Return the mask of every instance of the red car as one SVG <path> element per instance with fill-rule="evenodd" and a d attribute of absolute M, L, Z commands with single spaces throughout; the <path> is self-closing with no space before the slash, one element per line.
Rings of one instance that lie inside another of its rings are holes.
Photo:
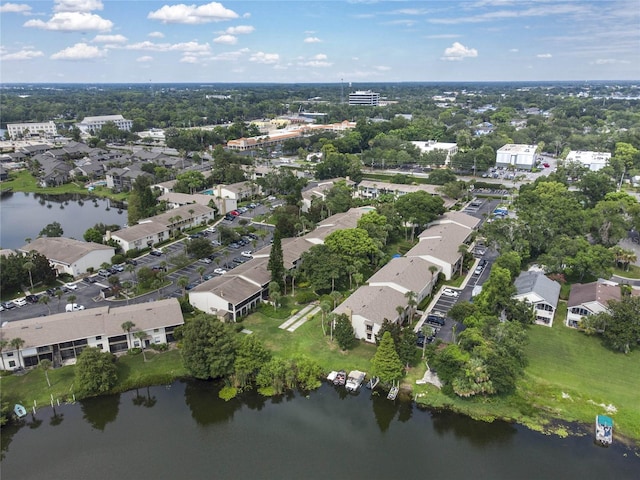
<path fill-rule="evenodd" d="M 546 168 L 548 168 L 551 166 L 547 163 L 545 163 L 542 165 Z"/>
<path fill-rule="evenodd" d="M 230 212 L 229 213 L 234 216 L 239 216 L 240 214 L 240 212 L 236 210 L 234 210 Z"/>

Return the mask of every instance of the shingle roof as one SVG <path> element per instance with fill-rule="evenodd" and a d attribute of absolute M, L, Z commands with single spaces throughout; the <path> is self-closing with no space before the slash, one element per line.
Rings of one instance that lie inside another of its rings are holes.
<path fill-rule="evenodd" d="M 431 226 L 425 230 L 420 234 L 420 241 L 411 249 L 405 255 L 409 257 L 414 256 L 431 256 L 439 259 L 451 264 L 456 264 L 461 254 L 457 251 L 461 244 L 465 243 L 472 231 L 468 227 L 463 227 L 454 223 L 445 223 Z"/>
<path fill-rule="evenodd" d="M 621 293 L 619 285 L 610 285 L 599 282 L 592 282 L 585 284 L 576 284 L 572 285 L 570 295 L 567 303 L 568 307 L 573 307 L 596 301 L 605 307 L 607 306 L 610 300 L 621 300 Z"/>
<path fill-rule="evenodd" d="M 241 277 L 233 275 L 226 274 L 207 281 L 193 288 L 189 293 L 198 293 L 209 292 L 225 300 L 230 303 L 235 305 L 262 291 L 262 287 L 255 284 Z"/>
<path fill-rule="evenodd" d="M 114 251 L 114 247 L 91 242 L 86 242 L 64 237 L 40 237 L 21 247 L 19 250 L 26 253 L 34 250 L 43 255 L 48 259 L 58 263 L 70 265 L 93 251 L 106 250 Z"/>
<path fill-rule="evenodd" d="M 397 306 L 407 307 L 407 300 L 405 295 L 390 287 L 382 286 L 372 286 L 366 285 L 359 288 L 340 305 L 333 312 L 341 315 L 343 313 L 349 315 L 350 312 L 363 317 L 372 322 L 378 324 L 382 324 L 385 319 L 392 321 L 398 317 Z"/>
<path fill-rule="evenodd" d="M 366 281 L 370 284 L 385 283 L 393 283 L 407 290 L 415 292 L 419 292 L 432 281 L 433 274 L 429 271 L 429 266 L 435 266 L 434 264 L 419 257 L 399 257 L 393 259 L 389 262 L 371 277 Z M 441 268 L 436 266 L 439 272 Z"/>
<path fill-rule="evenodd" d="M 556 309 L 560 293 L 561 287 L 559 283 L 550 279 L 540 272 L 528 271 L 526 272 L 521 272 L 514 282 L 518 296 L 530 293 L 535 293 Z"/>
<path fill-rule="evenodd" d="M 121 325 L 128 320 L 136 324 L 135 330 L 146 330 L 183 324 L 184 322 L 179 302 L 174 298 L 150 303 L 143 303 L 113 308 L 105 306 L 73 312 L 68 312 L 42 317 L 12 321 L 2 327 L 2 335 L 4 339 L 10 339 L 18 337 L 25 341 L 23 348 L 30 348 L 81 339 L 99 335 L 109 336 L 122 335 L 123 331 Z"/>

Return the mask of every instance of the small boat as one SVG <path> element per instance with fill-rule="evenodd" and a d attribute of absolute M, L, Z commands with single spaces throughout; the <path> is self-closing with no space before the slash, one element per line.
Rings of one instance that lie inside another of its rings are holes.
<path fill-rule="evenodd" d="M 603 445 L 612 445 L 612 439 L 613 421 L 610 417 L 603 415 L 597 415 L 596 418 L 595 432 L 596 436 L 596 441 Z"/>
<path fill-rule="evenodd" d="M 366 377 L 366 373 L 356 370 L 350 372 L 346 382 L 345 388 L 350 391 L 354 392 L 358 390 Z"/>
<path fill-rule="evenodd" d="M 334 382 L 335 379 L 338 373 L 339 372 L 333 371 L 331 371 L 327 377 L 327 380 L 331 382 Z"/>
<path fill-rule="evenodd" d="M 334 385 L 339 386 L 344 386 L 347 378 L 346 374 L 347 373 L 343 370 L 337 372 L 335 377 L 333 381 Z"/>
<path fill-rule="evenodd" d="M 14 409 L 14 413 L 18 418 L 22 418 L 27 415 L 27 411 L 25 407 L 23 405 L 19 404 L 15 404 Z"/>

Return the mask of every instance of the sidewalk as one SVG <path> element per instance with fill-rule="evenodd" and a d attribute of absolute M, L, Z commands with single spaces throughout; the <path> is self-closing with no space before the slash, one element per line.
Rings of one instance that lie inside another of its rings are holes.
<path fill-rule="evenodd" d="M 320 309 L 320 307 L 312 304 L 306 306 L 279 326 L 280 329 L 285 329 L 288 331 L 293 332 L 302 325 L 310 318 L 314 316 Z"/>

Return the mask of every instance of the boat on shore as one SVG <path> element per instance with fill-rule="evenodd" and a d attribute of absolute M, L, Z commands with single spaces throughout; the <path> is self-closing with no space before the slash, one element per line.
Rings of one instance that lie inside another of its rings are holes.
<path fill-rule="evenodd" d="M 602 445 L 607 446 L 612 444 L 613 420 L 609 417 L 605 415 L 597 415 L 596 420 L 595 429 L 596 441 Z"/>
<path fill-rule="evenodd" d="M 18 419 L 25 417 L 27 415 L 27 411 L 25 407 L 23 405 L 19 404 L 15 404 L 14 409 L 14 413 Z"/>
<path fill-rule="evenodd" d="M 366 376 L 367 373 L 356 370 L 350 372 L 346 382 L 345 387 L 349 391 L 354 392 L 358 390 L 362 384 Z"/>
<path fill-rule="evenodd" d="M 343 370 L 336 372 L 336 376 L 334 377 L 333 384 L 337 386 L 344 386 L 346 382 L 347 378 L 346 372 Z"/>

